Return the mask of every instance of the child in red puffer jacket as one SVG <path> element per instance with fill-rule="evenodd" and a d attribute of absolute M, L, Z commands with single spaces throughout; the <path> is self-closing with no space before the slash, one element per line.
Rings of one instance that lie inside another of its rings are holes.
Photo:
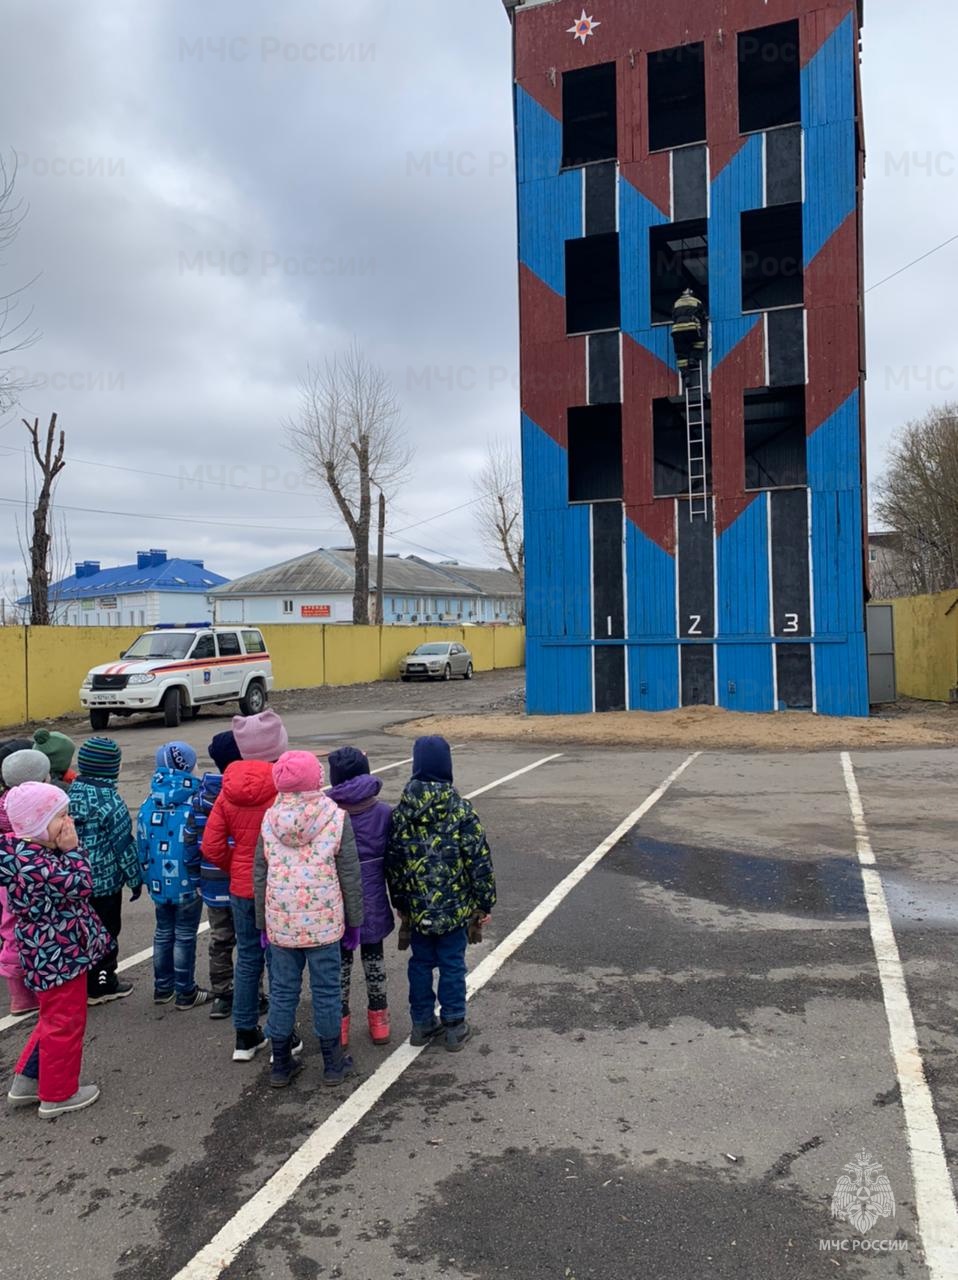
<path fill-rule="evenodd" d="M 230 896 L 237 946 L 232 1013 L 235 1035 L 234 1061 L 251 1061 L 267 1041 L 258 1023 L 259 987 L 264 968 L 264 952 L 256 919 L 253 879 L 254 858 L 264 816 L 277 795 L 271 766 L 288 747 L 288 737 L 279 715 L 268 709 L 256 716 L 234 718 L 231 729 L 243 759 L 231 763 L 223 777 L 223 784 L 204 829 L 201 847 L 202 857 L 230 874 Z"/>

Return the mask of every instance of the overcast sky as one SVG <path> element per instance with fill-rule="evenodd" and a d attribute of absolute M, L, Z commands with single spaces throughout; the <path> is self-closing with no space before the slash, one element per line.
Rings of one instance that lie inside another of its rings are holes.
<path fill-rule="evenodd" d="M 280 431 L 305 364 L 356 340 L 392 376 L 417 453 L 415 477 L 394 506 L 389 550 L 483 560 L 470 507 L 441 515 L 473 498 L 471 480 L 489 436 L 517 434 L 517 321 L 509 27 L 499 0 L 447 5 L 431 0 L 281 0 L 137 0 L 4 0 L 0 73 L 0 147 L 19 156 L 18 191 L 30 207 L 20 237 L 0 269 L 0 293 L 39 277 L 26 294 L 42 339 L 12 360 L 40 385 L 25 395 L 22 409 L 44 422 L 55 409 L 68 433 L 69 466 L 58 489 L 73 558 L 123 564 L 150 545 L 195 558 L 229 577 L 346 537 L 340 523 L 300 482 Z M 951 0 L 926 0 L 905 10 L 887 0 L 866 5 L 865 79 L 868 162 L 866 273 L 872 284 L 958 231 L 958 91 L 947 33 L 955 22 Z M 870 472 L 877 475 L 896 426 L 958 393 L 953 279 L 958 269 L 958 242 L 868 296 Z M 23 433 L 19 413 L 0 420 L 0 499 L 23 499 Z M 23 577 L 12 504 L 0 501 L 0 572 Z"/>

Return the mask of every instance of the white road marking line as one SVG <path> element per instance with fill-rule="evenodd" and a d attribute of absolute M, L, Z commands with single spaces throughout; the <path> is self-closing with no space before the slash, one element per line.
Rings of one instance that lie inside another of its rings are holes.
<path fill-rule="evenodd" d="M 153 945 L 119 961 L 117 965 L 117 972 L 122 972 L 153 958 Z M 0 1019 L 0 1032 L 15 1026 L 30 1025 L 32 1019 L 21 1017 L 14 1017 L 9 1015 Z M 208 931 L 210 927 L 208 921 L 204 921 L 198 926 L 197 935 Z"/>
<path fill-rule="evenodd" d="M 302 1184 L 334 1150 L 341 1140 L 361 1121 L 423 1051 L 406 1043 L 394 1050 L 371 1077 L 321 1124 L 258 1191 L 247 1201 L 202 1250 L 174 1276 L 171 1280 L 216 1280 L 228 1268 L 248 1242 L 290 1201 Z M 693 753 L 535 908 L 532 913 L 479 964 L 466 983 L 470 998 L 488 982 L 521 944 L 526 941 L 583 878 L 634 827 L 701 753 Z M 517 775 L 510 774 L 500 784 Z"/>
<path fill-rule="evenodd" d="M 856 840 L 865 897 L 889 1030 L 891 1047 L 902 1100 L 915 1189 L 915 1201 L 919 1230 L 930 1280 L 953 1280 L 958 1273 L 958 1208 L 944 1152 L 942 1136 L 922 1060 L 904 972 L 885 895 L 865 819 L 864 809 L 850 754 L 843 751 L 841 759 Z"/>
<path fill-rule="evenodd" d="M 371 772 L 377 775 L 413 762 L 413 756 L 391 763 L 372 770 Z M 453 744 L 450 750 L 461 750 L 467 744 Z"/>
<path fill-rule="evenodd" d="M 489 784 L 467 794 L 465 798 L 471 800 L 489 791 L 517 778 L 561 757 L 563 753 L 555 753 L 517 770 Z"/>

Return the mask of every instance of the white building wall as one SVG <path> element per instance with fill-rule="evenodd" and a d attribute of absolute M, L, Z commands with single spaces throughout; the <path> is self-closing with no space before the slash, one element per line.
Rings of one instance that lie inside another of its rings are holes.
<path fill-rule="evenodd" d="M 350 623 L 352 619 L 352 595 L 345 593 L 332 593 L 308 595 L 293 594 L 269 596 L 234 596 L 214 597 L 215 621 L 224 624 L 245 622 L 257 625 L 275 624 L 334 623 Z"/>
<path fill-rule="evenodd" d="M 160 623 L 178 624 L 204 621 L 211 617 L 207 594 L 152 591 L 135 595 L 120 595 L 116 597 L 65 603 L 58 610 L 59 625 L 87 626 L 133 626 L 148 629 Z"/>

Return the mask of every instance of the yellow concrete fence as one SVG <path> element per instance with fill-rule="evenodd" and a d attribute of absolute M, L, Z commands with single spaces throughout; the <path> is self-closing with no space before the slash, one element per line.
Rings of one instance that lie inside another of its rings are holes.
<path fill-rule="evenodd" d="M 883 602 L 893 606 L 897 685 L 899 693 L 907 697 L 944 702 L 950 701 L 952 689 L 958 686 L 958 589 L 931 595 L 901 598 Z"/>
<path fill-rule="evenodd" d="M 472 651 L 476 671 L 521 667 L 524 663 L 525 632 L 522 628 L 364 627 L 290 624 L 261 627 L 271 655 L 276 690 L 348 685 L 398 678 L 398 660 L 413 647 L 429 641 L 462 642 Z M 16 725 L 81 711 L 78 694 L 81 681 L 92 666 L 116 660 L 141 632 L 143 628 L 63 627 L 0 627 L 0 725 Z"/>

